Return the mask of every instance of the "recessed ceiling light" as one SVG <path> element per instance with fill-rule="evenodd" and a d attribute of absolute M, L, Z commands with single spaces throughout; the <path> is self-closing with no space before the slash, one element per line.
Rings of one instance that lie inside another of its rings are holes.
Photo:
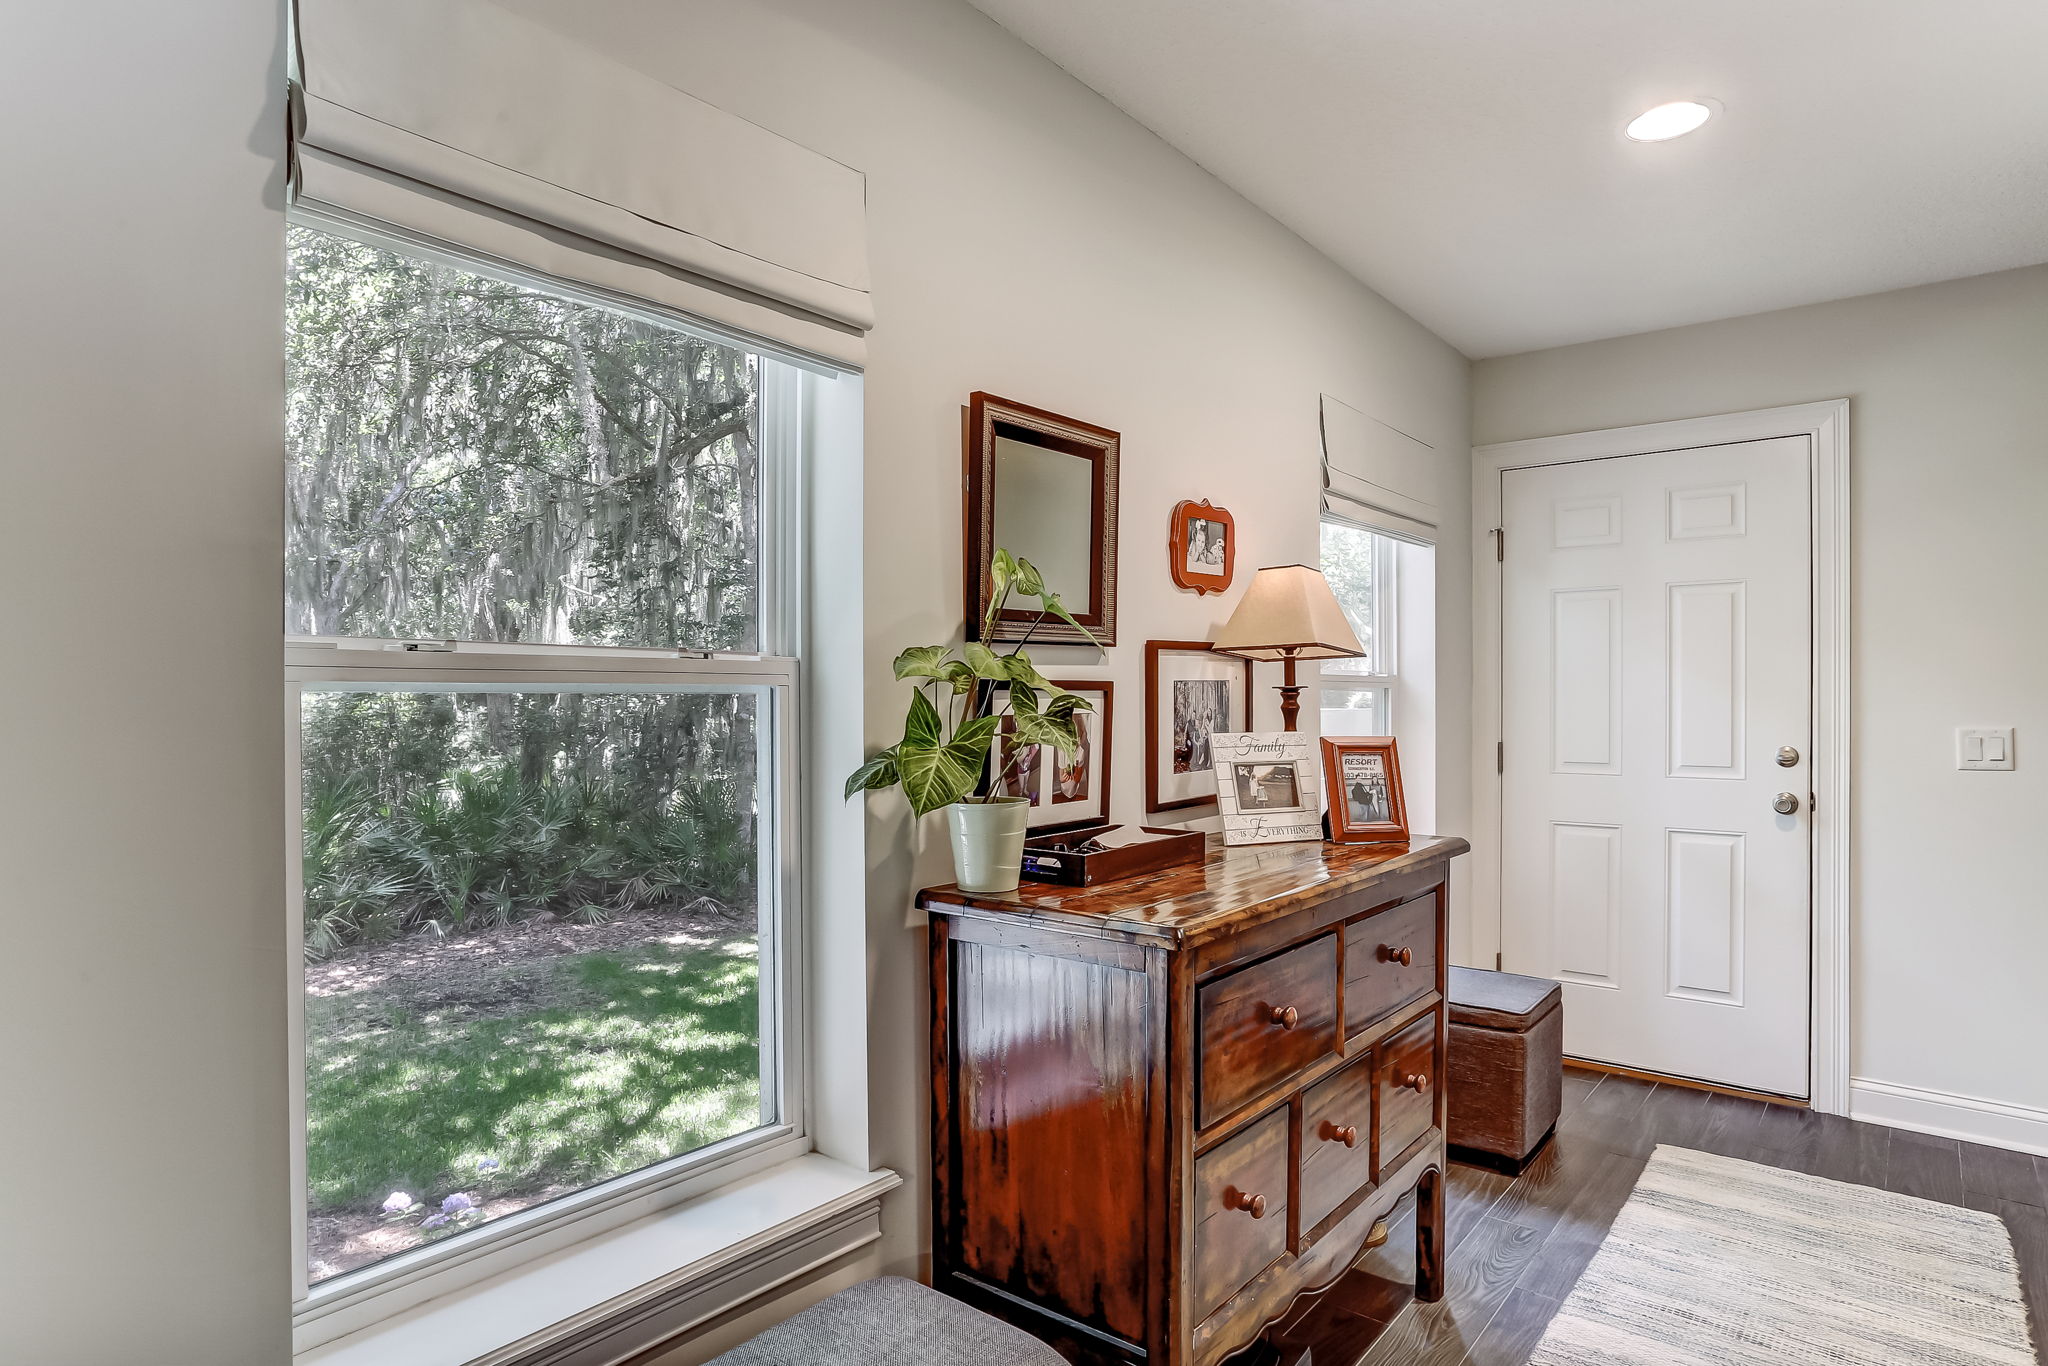
<path fill-rule="evenodd" d="M 1644 112 L 1627 125 L 1625 133 L 1628 138 L 1642 142 L 1655 142 L 1676 138 L 1696 130 L 1712 116 L 1713 111 L 1708 105 L 1693 101 L 1679 101 L 1661 105 Z"/>

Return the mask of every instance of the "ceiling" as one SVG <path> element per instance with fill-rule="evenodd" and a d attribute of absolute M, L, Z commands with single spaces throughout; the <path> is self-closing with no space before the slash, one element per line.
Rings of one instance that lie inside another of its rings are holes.
<path fill-rule="evenodd" d="M 976 6 L 1122 108 L 1471 357 L 1498 355 L 1832 299 L 2048 261 L 2048 4 L 2040 0 L 1312 0 L 971 0 Z M 1632 144 L 1619 130 L 1651 105 L 1705 96 L 1725 107 L 1702 131 L 1664 144 Z"/>

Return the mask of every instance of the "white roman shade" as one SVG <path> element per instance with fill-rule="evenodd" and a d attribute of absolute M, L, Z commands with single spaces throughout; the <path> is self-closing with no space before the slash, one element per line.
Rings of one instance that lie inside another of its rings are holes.
<path fill-rule="evenodd" d="M 1438 458 L 1434 448 L 1330 396 L 1321 395 L 1321 425 L 1323 444 L 1323 510 L 1333 518 L 1410 541 L 1434 545 L 1439 521 Z"/>
<path fill-rule="evenodd" d="M 872 317 L 868 290 L 862 174 L 580 46 L 571 40 L 482 0 L 296 0 L 292 186 L 298 198 L 563 278 L 651 300 L 786 347 L 857 366 Z"/>

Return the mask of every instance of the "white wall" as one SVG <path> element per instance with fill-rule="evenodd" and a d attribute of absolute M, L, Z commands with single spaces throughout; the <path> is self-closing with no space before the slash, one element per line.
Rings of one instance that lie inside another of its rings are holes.
<path fill-rule="evenodd" d="M 0 237 L 0 867 L 0 1173 L 0 1359 L 60 1366 L 129 1362 L 273 1365 L 289 1358 L 280 639 L 282 428 L 281 16 L 276 0 L 11 5 L 0 60 L 0 178 L 8 205 Z"/>
<path fill-rule="evenodd" d="M 1857 1089 L 1858 1111 L 1902 1122 L 2048 1145 L 2048 1058 L 2039 1045 L 2048 1020 L 2048 895 L 2043 895 L 2039 848 L 2048 813 L 2048 483 L 2048 266 L 1479 363 L 1474 368 L 1474 440 L 1479 444 L 1842 397 L 1850 397 L 1853 564 L 1853 1074 L 1909 1094 Z M 1954 767 L 1953 729 L 1963 724 L 2017 725 L 2019 766 L 2013 773 L 1960 773 Z M 1910 1095 L 1916 1091 L 1989 1100 L 2018 1110 L 1946 1109 Z"/>
<path fill-rule="evenodd" d="M 1176 500 L 1205 497 L 1232 510 L 1241 534 L 1240 585 L 1259 564 L 1315 559 L 1318 543 L 1318 392 L 1328 392 L 1450 453 L 1440 599 L 1447 607 L 1445 678 L 1469 675 L 1465 360 L 1130 120 L 958 0 L 510 0 L 507 4 L 694 94 L 865 171 L 876 312 L 866 389 L 867 730 L 874 745 L 898 739 L 907 698 L 887 667 L 900 647 L 958 637 L 961 616 L 960 407 L 979 388 L 1114 428 L 1123 434 L 1120 642 L 1105 669 L 1072 648 L 1039 652 L 1055 672 L 1109 677 L 1116 683 L 1115 816 L 1142 819 L 1142 641 L 1209 636 L 1237 601 L 1176 591 L 1166 572 L 1167 515 Z M 907 1178 L 885 1212 L 886 1240 L 872 1264 L 915 1275 L 927 1244 L 924 933 L 909 907 L 914 888 L 951 878 L 938 822 L 913 833 L 896 798 L 874 802 L 869 887 L 873 1154 Z M 1442 708 L 1440 809 L 1455 830 L 1468 799 L 1468 706 L 1461 682 Z"/>

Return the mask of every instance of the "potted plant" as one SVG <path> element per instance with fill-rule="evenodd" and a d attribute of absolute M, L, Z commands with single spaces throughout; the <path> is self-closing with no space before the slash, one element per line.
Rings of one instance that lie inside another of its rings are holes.
<path fill-rule="evenodd" d="M 1091 704 L 1044 679 L 1023 649 L 1027 637 L 1004 655 L 977 641 L 955 649 L 940 644 L 904 649 L 894 661 L 895 678 L 912 682 L 913 692 L 902 740 L 872 756 L 846 780 L 845 795 L 900 786 L 917 817 L 943 808 L 947 813 L 958 886 L 965 892 L 1009 892 L 1018 886 L 1028 807 L 1027 798 L 999 795 L 1032 746 L 1050 745 L 1063 757 L 1072 757 L 1079 744 L 1074 714 Z M 999 547 L 991 563 L 991 592 L 981 635 L 988 637 L 1012 592 L 1039 601 L 1039 621 L 1054 615 L 1094 639 L 1045 586 L 1037 569 Z M 992 742 L 1007 720 L 1015 737 L 1008 762 L 982 792 Z"/>

